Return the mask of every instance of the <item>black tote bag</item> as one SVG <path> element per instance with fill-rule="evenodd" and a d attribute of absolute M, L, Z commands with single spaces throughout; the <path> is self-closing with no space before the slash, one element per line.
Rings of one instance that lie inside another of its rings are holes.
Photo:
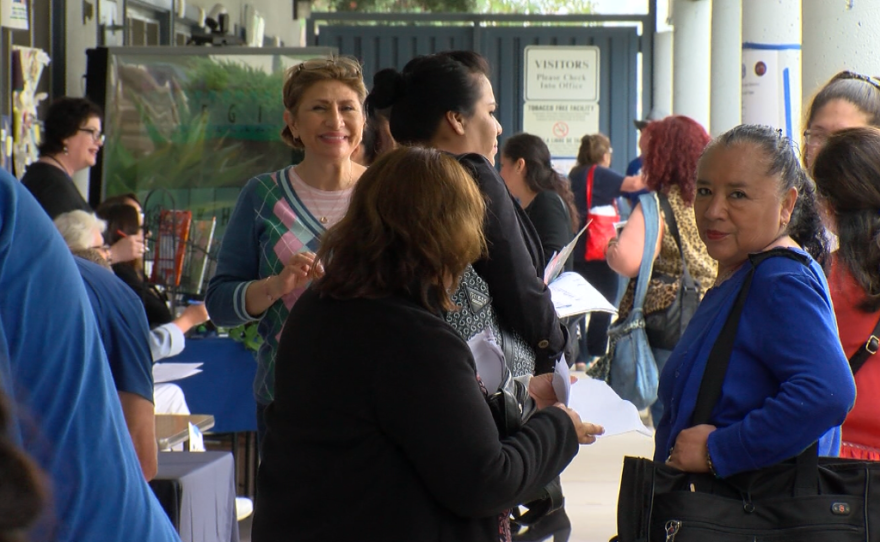
<path fill-rule="evenodd" d="M 880 542 L 880 463 L 834 458 L 818 458 L 815 443 L 797 457 L 772 466 L 719 479 L 710 474 L 687 473 L 661 463 L 642 458 L 625 457 L 618 504 L 618 541 L 626 542 Z M 698 396 L 692 425 L 707 423 L 712 409 L 720 395 L 739 320 L 755 268 L 767 257 L 782 256 L 805 261 L 796 253 L 783 248 L 752 256 L 752 266 L 722 331 L 711 352 Z"/>

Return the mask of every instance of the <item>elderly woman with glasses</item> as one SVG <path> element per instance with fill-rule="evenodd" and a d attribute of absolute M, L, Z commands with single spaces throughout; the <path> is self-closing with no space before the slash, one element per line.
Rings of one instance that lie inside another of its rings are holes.
<path fill-rule="evenodd" d="M 45 119 L 43 133 L 43 142 L 39 147 L 40 159 L 28 167 L 21 181 L 53 220 L 60 214 L 80 209 L 91 214 L 92 209 L 75 186 L 72 178 L 75 172 L 96 165 L 97 155 L 105 143 L 102 131 L 102 111 L 99 106 L 84 98 L 62 97 L 52 103 Z M 143 255 L 145 247 L 142 237 L 123 238 L 109 249 L 108 261 L 117 262 L 130 261 Z"/>
<path fill-rule="evenodd" d="M 363 104 L 367 93 L 357 60 L 342 57 L 314 59 L 291 67 L 287 72 L 282 94 L 285 109 L 282 139 L 293 148 L 302 151 L 304 157 L 299 164 L 252 178 L 243 188 L 224 235 L 216 272 L 209 284 L 206 302 L 212 320 L 219 325 L 231 327 L 259 321 L 258 330 L 264 341 L 257 355 L 258 367 L 254 388 L 257 404 L 258 444 L 264 435 L 263 412 L 274 397 L 274 360 L 280 334 L 289 312 L 319 268 L 314 258 L 325 230 L 341 220 L 347 211 L 352 190 L 365 169 L 351 159 L 361 141 L 365 120 Z"/>

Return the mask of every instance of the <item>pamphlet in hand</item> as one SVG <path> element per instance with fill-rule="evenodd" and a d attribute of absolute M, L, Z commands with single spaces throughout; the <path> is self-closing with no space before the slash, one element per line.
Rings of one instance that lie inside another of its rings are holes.
<path fill-rule="evenodd" d="M 565 263 L 573 251 L 579 238 L 587 228 L 591 221 L 588 221 L 585 225 L 574 237 L 571 242 L 564 246 L 559 252 L 554 254 L 545 268 L 544 279 L 545 284 L 549 284 L 562 272 Z"/>
<path fill-rule="evenodd" d="M 579 274 L 574 272 L 565 272 L 548 285 L 551 292 L 551 298 L 559 318 L 591 312 L 607 312 L 613 314 L 617 313 L 615 306 L 611 303 Z"/>
<path fill-rule="evenodd" d="M 580 378 L 571 388 L 569 407 L 576 411 L 583 421 L 602 425 L 606 431 L 601 437 L 607 437 L 633 431 L 649 437 L 653 435 L 652 430 L 648 429 L 641 421 L 638 410 L 633 404 L 620 398 L 604 381 L 590 378 Z"/>
<path fill-rule="evenodd" d="M 165 362 L 163 363 L 157 363 L 153 364 L 152 369 L 154 384 L 177 381 L 194 375 L 203 372 L 200 368 L 204 362 L 190 363 L 185 363 Z"/>

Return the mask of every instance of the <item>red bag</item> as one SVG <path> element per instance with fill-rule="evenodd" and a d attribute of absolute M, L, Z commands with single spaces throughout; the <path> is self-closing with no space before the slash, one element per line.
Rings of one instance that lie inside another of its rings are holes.
<path fill-rule="evenodd" d="M 586 184 L 587 221 L 585 261 L 604 261 L 608 242 L 616 236 L 615 223 L 619 222 L 620 218 L 616 201 L 612 203 L 614 214 L 610 216 L 605 214 L 593 214 L 592 197 L 595 170 L 597 166 L 593 165 L 588 172 Z"/>

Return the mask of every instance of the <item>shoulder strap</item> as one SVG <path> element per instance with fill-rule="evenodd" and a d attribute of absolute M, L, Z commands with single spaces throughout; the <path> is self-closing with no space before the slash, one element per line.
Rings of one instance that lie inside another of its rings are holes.
<path fill-rule="evenodd" d="M 764 261 L 772 257 L 786 257 L 800 262 L 806 266 L 809 260 L 802 255 L 786 248 L 778 248 L 749 256 L 751 267 L 745 279 L 723 328 L 715 342 L 708 358 L 698 394 L 692 421 L 692 425 L 709 423 L 711 414 L 720 397 L 724 380 L 732 352 L 742 311 L 745 304 L 756 268 Z"/>
<path fill-rule="evenodd" d="M 645 222 L 645 243 L 634 295 L 633 313 L 642 311 L 654 263 L 654 251 L 659 233 L 659 209 L 655 193 L 641 194 L 639 198 Z"/>
<path fill-rule="evenodd" d="M 683 247 L 675 215 L 667 196 L 658 193 L 658 198 L 665 216 L 665 222 L 670 232 L 675 240 L 679 250 L 684 272 L 685 279 L 691 286 L 693 282 L 688 269 L 687 262 L 683 253 Z"/>
<path fill-rule="evenodd" d="M 594 180 L 594 175 L 597 165 L 592 165 L 589 169 L 587 173 L 586 184 L 586 195 L 587 213 L 592 207 L 592 195 Z"/>
<path fill-rule="evenodd" d="M 697 286 L 692 276 L 689 271 L 688 265 L 683 250 L 683 246 L 678 227 L 674 211 L 667 196 L 662 194 L 658 193 L 659 202 L 662 207 L 665 217 L 665 222 L 669 231 L 673 236 L 678 247 L 683 270 L 680 287 L 684 289 L 682 297 L 683 302 L 681 315 L 680 326 L 682 333 L 689 323 L 699 303 L 699 294 Z"/>
<path fill-rule="evenodd" d="M 871 356 L 875 354 L 880 346 L 880 321 L 879 319 L 869 338 L 849 359 L 849 363 L 853 374 L 857 372 Z"/>

